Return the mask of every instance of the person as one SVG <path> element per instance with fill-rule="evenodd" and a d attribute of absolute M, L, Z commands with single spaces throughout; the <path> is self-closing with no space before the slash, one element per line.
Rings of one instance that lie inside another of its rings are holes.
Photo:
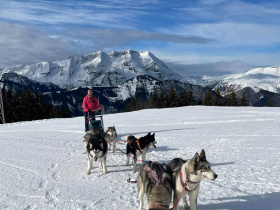
<path fill-rule="evenodd" d="M 88 89 L 88 94 L 84 97 L 82 107 L 83 107 L 85 122 L 85 131 L 86 133 L 89 129 L 89 125 L 88 118 L 89 117 L 93 120 L 95 120 L 95 106 L 97 107 L 99 115 L 100 113 L 101 115 L 101 108 L 99 103 L 96 97 L 92 95 L 94 94 L 93 93 L 92 89 Z"/>

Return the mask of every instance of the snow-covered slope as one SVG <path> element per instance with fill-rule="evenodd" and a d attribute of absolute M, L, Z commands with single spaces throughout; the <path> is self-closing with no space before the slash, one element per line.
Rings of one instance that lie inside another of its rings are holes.
<path fill-rule="evenodd" d="M 180 80 L 180 76 L 174 72 L 160 60 L 151 53 L 147 51 L 145 52 L 139 52 L 131 50 L 127 50 L 118 52 L 114 51 L 110 53 L 100 52 L 102 51 L 86 55 L 78 55 L 72 56 L 65 60 L 50 62 L 43 62 L 27 66 L 20 65 L 9 68 L 0 69 L 0 78 L 3 73 L 14 72 L 22 75 L 39 82 L 51 82 L 63 88 L 71 89 L 71 88 L 87 86 L 100 86 L 107 87 L 120 85 L 121 83 L 138 75 L 148 75 L 160 80 L 173 79 Z"/>
<path fill-rule="evenodd" d="M 186 107 L 160 110 L 154 109 L 128 113 L 105 115 L 104 120 L 105 126 L 116 125 L 119 140 L 123 140 L 126 135 L 133 134 L 139 137 L 150 131 L 155 133 L 157 143 L 157 149 L 151 148 L 147 155 L 147 159 L 167 163 L 174 158 L 188 159 L 201 150 L 205 148 L 207 159 L 212 165 L 212 169 L 219 175 L 216 181 L 202 180 L 198 200 L 198 209 L 267 210 L 279 208 L 280 187 L 279 144 L 280 132 L 279 128 L 280 116 L 280 108 L 261 108 L 245 107 L 241 108 L 209 107 L 191 107 Z M 58 210 L 62 209 L 73 210 L 82 209 L 117 210 L 130 209 L 135 210 L 139 208 L 139 202 L 136 184 L 128 184 L 126 181 L 130 175 L 132 179 L 137 177 L 137 173 L 132 174 L 132 166 L 125 166 L 126 158 L 124 154 L 118 151 L 114 153 L 109 152 L 107 159 L 108 174 L 104 175 L 95 162 L 91 175 L 86 175 L 87 157 L 82 154 L 84 147 L 82 140 L 82 135 L 84 128 L 83 117 L 68 119 L 58 119 L 0 125 L 0 143 L 1 147 L 0 160 L 0 209 L 18 210 L 31 209 L 39 209 Z M 117 147 L 124 150 L 126 145 L 122 143 L 117 143 Z M 182 200 L 179 204 L 179 210 L 184 209 Z"/>
<path fill-rule="evenodd" d="M 209 88 L 214 88 L 219 82 L 224 81 L 222 80 L 228 76 L 208 76 L 204 75 L 204 76 L 191 77 L 187 77 L 183 79 L 188 83 L 196 85 L 198 85 Z"/>
<path fill-rule="evenodd" d="M 207 76 L 199 77 L 192 77 L 184 79 L 189 83 L 199 85 L 210 88 L 214 90 L 219 89 L 222 95 L 226 95 L 233 91 L 237 92 L 247 87 L 251 88 L 255 93 L 259 92 L 260 90 L 264 90 L 275 93 L 280 93 L 280 66 L 272 66 L 270 67 L 261 68 L 257 68 L 247 71 L 246 73 L 238 74 L 227 75 L 218 77 L 211 77 Z"/>
<path fill-rule="evenodd" d="M 233 91 L 237 91 L 242 89 L 246 87 L 248 87 L 252 88 L 255 92 L 259 92 L 261 89 L 264 90 L 275 93 L 280 93 L 280 66 L 271 66 L 273 67 L 260 68 L 256 68 L 249 71 L 243 74 L 238 74 L 229 76 L 223 79 L 215 88 L 219 88 L 221 91 L 223 95 L 225 95 L 230 92 Z"/>

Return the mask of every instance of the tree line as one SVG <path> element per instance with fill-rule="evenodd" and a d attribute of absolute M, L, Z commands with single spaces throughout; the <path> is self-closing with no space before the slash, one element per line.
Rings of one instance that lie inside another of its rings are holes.
<path fill-rule="evenodd" d="M 2 89 L 2 94 L 4 110 L 5 119 L 6 123 L 10 123 L 14 122 L 25 121 L 37 120 L 55 118 L 60 118 L 71 117 L 71 112 L 63 104 L 58 110 L 54 105 L 45 103 L 44 100 L 44 95 L 41 93 L 34 93 L 30 90 L 24 91 L 20 93 L 15 91 L 15 92 L 9 87 L 7 91 L 4 86 Z"/>
<path fill-rule="evenodd" d="M 124 110 L 126 112 L 135 111 L 143 109 L 156 108 L 165 108 L 185 106 L 194 105 L 217 106 L 248 106 L 248 101 L 244 92 L 241 97 L 242 98 L 238 98 L 235 92 L 233 90 L 228 96 L 222 97 L 218 88 L 215 93 L 209 90 L 205 93 L 203 98 L 198 100 L 194 100 L 193 93 L 190 91 L 186 91 L 186 89 L 181 90 L 179 94 L 178 94 L 172 85 L 166 95 L 163 90 L 159 91 L 155 89 L 147 100 L 136 100 L 135 97 L 130 97 L 130 101 L 127 105 Z M 274 105 L 272 100 L 270 98 L 268 106 L 273 107 Z"/>

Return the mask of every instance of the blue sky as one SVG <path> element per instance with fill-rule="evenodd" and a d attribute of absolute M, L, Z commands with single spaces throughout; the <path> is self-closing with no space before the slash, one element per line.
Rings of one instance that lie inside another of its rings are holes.
<path fill-rule="evenodd" d="M 190 68 L 195 64 L 205 67 L 204 63 L 228 62 L 230 70 L 225 69 L 215 72 L 215 68 L 208 72 L 209 75 L 216 75 L 233 72 L 241 72 L 252 66 L 280 65 L 280 1 L 258 1 L 212 0 L 174 0 L 170 1 L 150 0 L 109 0 L 87 1 L 51 1 L 47 0 L 23 1 L 0 0 L 0 68 L 20 64 L 29 64 L 42 61 L 51 61 L 66 58 L 73 54 L 79 53 L 84 54 L 99 51 L 107 51 L 131 49 L 151 52 L 174 68 L 180 65 L 180 71 L 186 71 L 188 75 L 193 75 L 207 74 L 204 69 L 200 71 L 198 67 L 193 73 Z M 234 70 L 230 66 L 234 60 L 245 62 L 244 66 Z"/>

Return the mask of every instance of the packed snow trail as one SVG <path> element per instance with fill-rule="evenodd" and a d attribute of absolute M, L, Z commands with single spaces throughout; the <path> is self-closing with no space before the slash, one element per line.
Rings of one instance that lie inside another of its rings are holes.
<path fill-rule="evenodd" d="M 198 209 L 231 209 L 235 210 L 246 209 L 251 210 L 280 209 L 279 201 L 280 195 L 280 166 L 278 162 L 280 158 L 280 108 L 262 108 L 246 107 L 242 108 L 212 107 L 184 107 L 169 109 L 154 109 L 128 113 L 105 115 L 104 120 L 105 126 L 115 125 L 118 133 L 118 140 L 123 140 L 126 135 L 132 134 L 139 137 L 151 132 L 156 132 L 157 149 L 150 148 L 146 159 L 167 163 L 174 158 L 179 157 L 186 159 L 191 158 L 195 153 L 205 149 L 207 157 L 218 177 L 215 181 L 202 180 L 198 201 Z M 84 124 L 83 117 L 67 119 L 57 119 L 0 125 L 0 209 L 18 210 L 39 209 L 134 209 L 139 209 L 139 202 L 136 185 L 126 183 L 127 177 L 136 178 L 138 173 L 132 173 L 132 166 L 125 166 L 126 156 L 118 150 L 114 153 L 109 152 L 107 159 L 108 174 L 104 175 L 95 161 L 91 175 L 86 175 L 87 163 L 87 155 L 83 155 L 84 147 L 83 138 Z M 118 148 L 125 150 L 125 143 L 117 143 Z M 179 205 L 180 210 L 184 209 L 181 201 Z"/>

